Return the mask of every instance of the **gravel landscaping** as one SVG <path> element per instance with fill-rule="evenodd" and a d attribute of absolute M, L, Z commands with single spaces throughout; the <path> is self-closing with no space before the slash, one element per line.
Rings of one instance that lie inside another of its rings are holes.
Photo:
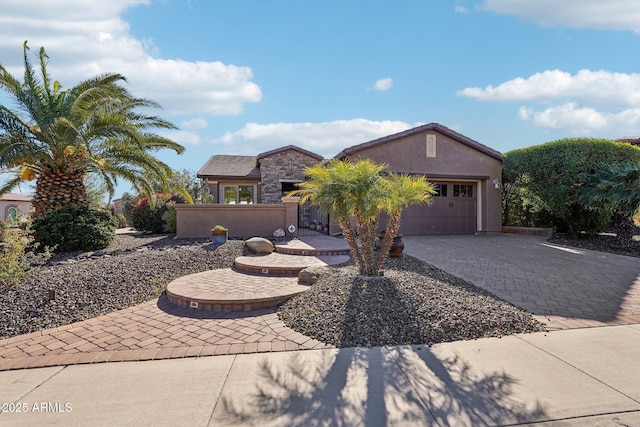
<path fill-rule="evenodd" d="M 385 276 L 377 278 L 359 278 L 353 265 L 330 268 L 309 291 L 283 304 L 279 309 L 279 316 L 292 328 L 321 341 L 341 347 L 407 344 L 425 344 L 538 331 L 543 327 L 527 313 L 460 279 L 407 255 L 389 260 L 385 266 Z M 47 264 L 28 273 L 18 285 L 0 288 L 0 338 L 32 332 L 94 317 L 156 298 L 163 293 L 168 283 L 177 277 L 211 269 L 231 267 L 235 258 L 248 253 L 243 241 L 230 241 L 217 248 L 206 239 L 178 240 L 166 235 L 118 235 L 113 245 L 105 250 L 92 253 L 55 254 Z M 55 292 L 55 299 L 49 300 L 50 291 Z"/>
<path fill-rule="evenodd" d="M 165 235 L 155 236 L 135 234 L 131 235 L 118 235 L 113 245 L 105 250 L 92 253 L 75 253 L 55 254 L 46 265 L 33 270 L 16 286 L 0 287 L 0 338 L 23 334 L 87 319 L 128 307 L 156 298 L 162 294 L 170 281 L 182 276 L 211 269 L 231 267 L 235 258 L 244 254 L 244 241 L 231 241 L 217 248 L 206 239 L 192 240 L 177 240 Z M 55 291 L 55 300 L 49 300 L 49 290 Z"/>
<path fill-rule="evenodd" d="M 360 277 L 355 266 L 328 268 L 310 290 L 282 304 L 277 311 L 279 316 L 290 328 L 325 343 L 339 347 L 376 346 L 411 344 L 428 344 L 541 331 L 544 327 L 526 312 L 461 279 L 405 254 L 398 258 L 389 258 L 385 265 L 384 277 Z"/>

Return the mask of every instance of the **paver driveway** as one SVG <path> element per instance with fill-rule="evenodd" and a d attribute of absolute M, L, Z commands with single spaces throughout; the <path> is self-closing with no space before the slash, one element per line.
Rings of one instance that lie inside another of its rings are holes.
<path fill-rule="evenodd" d="M 404 236 L 405 252 L 477 285 L 514 304 L 531 312 L 551 329 L 587 326 L 640 323 L 640 258 L 636 258 L 567 247 L 551 243 L 542 237 L 512 234 L 486 234 L 488 235 Z"/>

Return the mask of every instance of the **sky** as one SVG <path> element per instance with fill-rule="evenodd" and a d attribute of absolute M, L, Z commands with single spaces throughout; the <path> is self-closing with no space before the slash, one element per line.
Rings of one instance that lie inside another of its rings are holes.
<path fill-rule="evenodd" d="M 592 137 L 615 138 L 640 135 L 640 1 L 634 0 L 326 0 L 319 2 L 295 0 L 108 0 L 1 0 L 0 5 L 0 63 L 22 80 L 24 40 L 29 42 L 32 63 L 36 63 L 38 48 L 44 47 L 49 57 L 48 71 L 66 88 L 104 72 L 122 73 L 132 94 L 158 102 L 163 108 L 153 113 L 173 122 L 180 129 L 161 133 L 186 147 L 182 156 L 166 150 L 157 155 L 175 169 L 199 170 L 213 154 L 253 155 L 291 144 L 330 158 L 345 148 L 431 122 L 439 123 L 502 153 L 567 137 Z M 116 191 L 116 198 L 131 188 L 122 181 Z M 12 108 L 11 101 L 0 91 L 0 103 Z"/>

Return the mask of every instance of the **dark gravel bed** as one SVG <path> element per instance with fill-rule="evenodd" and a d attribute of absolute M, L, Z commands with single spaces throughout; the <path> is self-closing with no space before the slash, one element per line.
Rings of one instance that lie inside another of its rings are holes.
<path fill-rule="evenodd" d="M 460 279 L 407 255 L 387 261 L 384 278 L 359 278 L 353 264 L 328 269 L 308 292 L 281 305 L 277 314 L 292 328 L 326 343 L 341 347 L 407 344 L 426 344 L 537 331 L 543 328 L 529 314 Z M 114 244 L 105 250 L 88 253 L 55 254 L 47 264 L 31 271 L 15 286 L 0 288 L 0 338 L 23 334 L 91 318 L 156 298 L 164 292 L 168 283 L 178 277 L 211 269 L 231 267 L 235 258 L 248 253 L 243 241 L 232 240 L 217 248 L 205 239 L 181 240 L 165 235 L 126 234 L 118 236 Z M 55 300 L 49 300 L 49 290 L 55 291 Z"/>
<path fill-rule="evenodd" d="M 593 237 L 586 237 L 581 239 L 571 238 L 565 235 L 557 234 L 548 241 L 573 247 L 611 253 L 628 256 L 636 257 L 640 257 L 640 235 L 635 235 L 632 241 L 622 244 L 617 241 L 614 234 L 610 233 L 603 233 Z"/>
<path fill-rule="evenodd" d="M 541 331 L 544 327 L 528 313 L 463 280 L 407 255 L 397 258 L 390 258 L 386 263 L 383 277 L 367 277 L 359 276 L 354 266 L 328 268 L 310 290 L 282 304 L 278 309 L 278 315 L 288 326 L 299 332 L 325 343 L 339 347 L 376 346 L 415 344 L 429 344 Z"/>
<path fill-rule="evenodd" d="M 113 245 L 106 250 L 93 253 L 57 254 L 44 266 L 34 269 L 15 286 L 0 287 L 0 338 L 27 333 L 91 318 L 156 298 L 163 293 L 168 283 L 178 277 L 211 269 L 231 267 L 235 258 L 244 254 L 244 241 L 230 241 L 217 248 L 205 240 L 175 240 L 171 236 L 119 235 Z M 55 291 L 55 300 L 49 301 L 49 290 Z"/>

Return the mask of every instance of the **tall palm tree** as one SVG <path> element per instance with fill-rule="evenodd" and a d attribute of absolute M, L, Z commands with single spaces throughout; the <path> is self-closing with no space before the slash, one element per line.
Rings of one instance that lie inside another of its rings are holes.
<path fill-rule="evenodd" d="M 99 177 L 105 184 L 111 197 L 118 178 L 129 181 L 138 192 L 153 197 L 154 191 L 150 183 L 155 180 L 165 184 L 173 172 L 169 166 L 153 156 L 154 151 L 170 149 L 179 154 L 185 150 L 181 145 L 151 132 L 152 129 L 175 129 L 174 125 L 161 118 L 140 113 L 134 110 L 159 107 L 154 101 L 134 97 L 119 83 L 127 81 L 123 75 L 113 73 L 103 74 L 84 81 L 69 89 L 65 89 L 56 81 L 52 82 L 47 70 L 48 57 L 43 47 L 39 52 L 39 75 L 27 57 L 29 49 L 26 41 L 24 45 L 24 82 L 13 76 L 0 64 L 0 86 L 13 100 L 18 109 L 11 109 L 0 103 L 0 167 L 14 172 L 14 177 L 0 189 L 0 194 L 10 191 L 22 181 L 36 180 L 36 192 L 33 201 L 36 217 L 43 217 L 48 211 L 67 205 L 87 205 L 87 199 L 84 178 L 89 174 Z"/>
<path fill-rule="evenodd" d="M 433 187 L 421 176 L 417 177 L 392 173 L 385 173 L 386 166 L 377 164 L 369 160 L 361 160 L 354 162 L 331 159 L 326 166 L 316 165 L 305 170 L 308 179 L 299 185 L 300 189 L 293 192 L 288 196 L 301 196 L 301 203 L 309 200 L 312 204 L 317 205 L 327 212 L 331 211 L 339 225 L 355 259 L 360 274 L 372 276 L 378 275 L 381 268 L 389 253 L 393 240 L 400 228 L 403 209 L 412 204 L 429 203 L 429 199 L 435 192 Z M 380 250 L 376 256 L 375 249 L 381 213 L 386 213 L 389 217 Z M 357 229 L 352 229 L 352 218 L 355 218 Z M 356 235 L 360 237 L 361 247 L 357 246 Z"/>

